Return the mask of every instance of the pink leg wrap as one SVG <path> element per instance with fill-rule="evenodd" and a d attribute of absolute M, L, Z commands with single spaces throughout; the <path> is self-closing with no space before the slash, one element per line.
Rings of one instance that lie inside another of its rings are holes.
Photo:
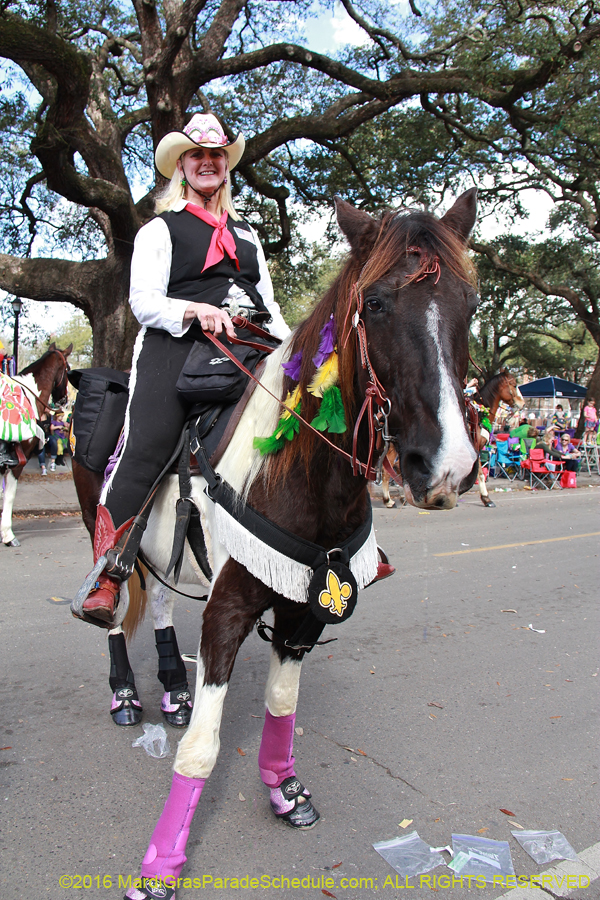
<path fill-rule="evenodd" d="M 263 729 L 258 761 L 261 778 L 266 785 L 271 788 L 277 788 L 283 780 L 291 776 L 295 776 L 294 766 L 295 760 L 292 755 L 295 720 L 295 714 L 279 717 L 273 717 L 267 709 L 265 713 L 265 721 Z"/>
<path fill-rule="evenodd" d="M 155 828 L 147 851 L 143 860 L 141 872 L 143 878 L 155 878 L 164 882 L 168 879 L 177 879 L 186 861 L 185 850 L 192 819 L 206 779 L 189 778 L 174 772 L 171 789 L 164 808 Z"/>

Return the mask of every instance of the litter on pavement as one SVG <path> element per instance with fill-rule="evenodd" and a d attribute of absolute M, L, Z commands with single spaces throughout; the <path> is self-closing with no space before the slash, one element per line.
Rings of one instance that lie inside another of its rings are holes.
<path fill-rule="evenodd" d="M 578 860 L 577 854 L 562 833 L 555 831 L 544 831 L 524 830 L 519 832 L 511 832 L 523 849 L 539 864 L 544 864 L 556 859 Z"/>
<path fill-rule="evenodd" d="M 162 724 L 153 725 L 149 723 L 144 723 L 142 727 L 145 733 L 139 737 L 132 743 L 132 747 L 136 747 L 140 746 L 151 756 L 155 758 L 163 758 L 171 754 L 170 747 L 165 729 Z"/>
<path fill-rule="evenodd" d="M 452 844 L 455 858 L 447 865 L 458 875 L 475 877 L 479 876 L 484 878 L 486 882 L 493 884 L 495 878 L 501 875 L 504 879 L 515 876 L 509 845 L 507 841 L 499 841 L 471 835 L 452 834 Z"/>
<path fill-rule="evenodd" d="M 405 835 L 389 840 L 376 843 L 371 846 L 405 879 L 428 872 L 438 866 L 446 864 L 440 852 L 444 848 L 434 849 L 424 842 L 415 830 Z"/>

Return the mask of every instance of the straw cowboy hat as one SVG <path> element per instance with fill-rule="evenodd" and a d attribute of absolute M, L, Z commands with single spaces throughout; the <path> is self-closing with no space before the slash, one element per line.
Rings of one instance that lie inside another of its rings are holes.
<path fill-rule="evenodd" d="M 162 138 L 156 150 L 155 157 L 156 168 L 164 176 L 170 179 L 175 172 L 177 160 L 186 151 L 197 147 L 218 148 L 227 150 L 230 172 L 239 163 L 245 148 L 245 140 L 241 132 L 231 144 L 218 120 L 213 114 L 195 114 L 182 131 L 170 132 Z"/>

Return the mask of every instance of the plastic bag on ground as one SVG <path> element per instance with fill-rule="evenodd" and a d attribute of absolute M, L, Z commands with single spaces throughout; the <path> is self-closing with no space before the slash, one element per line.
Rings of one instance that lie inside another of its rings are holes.
<path fill-rule="evenodd" d="M 163 758 L 171 754 L 170 747 L 165 729 L 162 724 L 153 725 L 149 723 L 144 723 L 142 727 L 145 733 L 136 739 L 132 744 L 134 748 L 140 746 L 151 756 L 155 758 Z"/>
<path fill-rule="evenodd" d="M 537 864 L 544 864 L 556 859 L 578 860 L 578 856 L 563 834 L 557 831 L 544 831 L 524 830 L 511 832 L 519 843 Z"/>
<path fill-rule="evenodd" d="M 373 847 L 404 879 L 425 873 L 440 865 L 445 865 L 445 861 L 439 852 L 435 851 L 419 837 L 418 832 L 415 830 L 407 834 L 387 841 L 373 843 Z"/>
<path fill-rule="evenodd" d="M 484 878 L 486 882 L 493 884 L 495 877 L 502 876 L 505 880 L 508 876 L 515 878 L 515 874 L 508 842 L 489 839 L 470 835 L 452 834 L 452 844 L 455 858 L 448 865 L 458 876 L 473 877 L 479 876 Z"/>

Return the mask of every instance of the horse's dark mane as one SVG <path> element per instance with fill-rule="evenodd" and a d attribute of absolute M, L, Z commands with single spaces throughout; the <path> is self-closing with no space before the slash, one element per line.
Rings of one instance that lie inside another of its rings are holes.
<path fill-rule="evenodd" d="M 19 375 L 24 375 L 32 373 L 35 374 L 38 369 L 42 364 L 51 354 L 56 351 L 49 349 L 39 358 L 20 371 Z"/>
<path fill-rule="evenodd" d="M 292 343 L 290 358 L 301 349 L 303 353 L 299 384 L 301 391 L 302 417 L 310 423 L 318 411 L 319 400 L 306 390 L 315 372 L 315 367 L 312 361 L 318 350 L 321 330 L 333 314 L 336 323 L 339 370 L 339 383 L 349 428 L 344 435 L 328 435 L 329 439 L 341 445 L 348 445 L 351 439 L 354 404 L 354 381 L 356 357 L 356 348 L 353 336 L 346 340 L 346 336 L 351 329 L 351 319 L 356 309 L 356 293 L 353 288 L 364 291 L 390 273 L 407 254 L 408 248 L 419 247 L 421 252 L 421 266 L 414 275 L 406 279 L 407 285 L 416 280 L 421 271 L 425 272 L 431 260 L 437 258 L 442 267 L 447 267 L 453 275 L 473 286 L 476 282 L 475 271 L 462 240 L 433 215 L 425 212 L 411 212 L 405 213 L 385 212 L 380 216 L 378 233 L 364 266 L 352 254 L 348 257 L 342 270 L 322 299 L 303 323 L 298 327 Z M 268 460 L 267 479 L 285 477 L 299 458 L 308 471 L 315 438 L 309 430 L 301 426 L 299 434 L 282 450 Z M 287 375 L 284 379 L 284 397 L 297 386 Z"/>

